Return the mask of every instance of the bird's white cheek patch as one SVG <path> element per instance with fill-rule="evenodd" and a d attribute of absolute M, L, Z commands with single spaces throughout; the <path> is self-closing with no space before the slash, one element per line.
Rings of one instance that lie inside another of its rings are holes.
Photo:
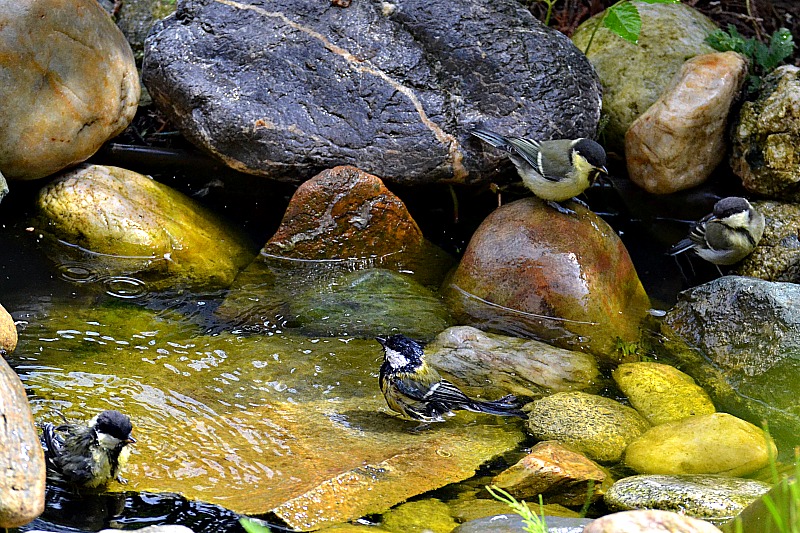
<path fill-rule="evenodd" d="M 101 446 L 106 449 L 113 449 L 118 445 L 120 441 L 114 437 L 104 433 L 99 432 L 98 437 L 98 441 Z"/>
<path fill-rule="evenodd" d="M 401 352 L 388 348 L 386 350 L 386 358 L 390 366 L 395 369 L 404 367 L 409 363 L 408 358 L 404 356 Z"/>

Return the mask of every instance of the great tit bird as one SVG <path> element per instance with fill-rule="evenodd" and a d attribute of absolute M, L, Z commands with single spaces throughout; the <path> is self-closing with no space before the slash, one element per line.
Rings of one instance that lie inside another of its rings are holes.
<path fill-rule="evenodd" d="M 527 418 L 515 396 L 508 395 L 495 401 L 486 402 L 471 399 L 453 384 L 442 378 L 436 370 L 427 364 L 424 358 L 423 347 L 417 342 L 401 334 L 397 334 L 389 337 L 376 337 L 384 349 L 384 361 L 380 370 L 380 387 L 390 408 L 408 418 L 428 423 L 445 421 L 443 416 L 453 416 L 452 410 L 465 410 L 502 416 L 516 416 L 522 418 Z"/>
<path fill-rule="evenodd" d="M 720 200 L 714 205 L 713 212 L 694 224 L 688 236 L 672 247 L 669 254 L 676 255 L 690 250 L 705 260 L 717 265 L 732 265 L 741 260 L 753 251 L 761 238 L 765 227 L 765 218 L 760 212 L 756 211 L 746 199 L 739 197 L 728 197 Z"/>
<path fill-rule="evenodd" d="M 507 152 L 509 157 L 514 164 L 525 186 L 535 195 L 545 201 L 560 212 L 573 213 L 568 209 L 558 204 L 577 196 L 585 191 L 602 174 L 608 174 L 606 167 L 606 151 L 596 142 L 586 138 L 539 141 L 517 137 L 505 137 L 485 129 L 477 128 L 470 131 L 471 134 L 493 146 Z"/>
<path fill-rule="evenodd" d="M 127 462 L 130 452 L 127 445 L 136 442 L 131 436 L 132 424 L 129 417 L 115 410 L 107 410 L 92 418 L 87 425 L 67 423 L 57 426 L 50 423 L 44 423 L 41 439 L 45 454 L 48 477 L 84 487 L 97 487 L 105 484 L 115 478 L 122 483 L 121 472 Z"/>

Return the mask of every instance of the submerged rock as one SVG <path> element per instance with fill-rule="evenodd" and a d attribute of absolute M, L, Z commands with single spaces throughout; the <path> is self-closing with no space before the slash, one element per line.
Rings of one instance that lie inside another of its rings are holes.
<path fill-rule="evenodd" d="M 615 362 L 635 359 L 615 351 L 616 339 L 632 343 L 639 339 L 639 326 L 649 307 L 649 301 L 622 241 L 602 219 L 584 207 L 573 203 L 574 214 L 562 214 L 535 198 L 526 198 L 500 207 L 487 217 L 473 235 L 457 269 L 443 288 L 443 293 L 453 313 L 462 323 L 500 332 L 534 337 L 567 349 L 587 350 L 601 358 Z"/>
<path fill-rule="evenodd" d="M 543 395 L 549 393 L 583 390 L 591 391 L 599 387 L 601 377 L 594 357 L 588 354 L 560 349 L 538 341 L 487 333 L 469 326 L 454 326 L 440 333 L 425 349 L 429 363 L 453 377 L 462 385 L 480 388 L 485 397 L 511 393 L 521 396 Z"/>
<path fill-rule="evenodd" d="M 15 528 L 31 522 L 45 510 L 45 481 L 46 473 L 44 456 L 34 424 L 33 418 L 26 393 L 17 375 L 4 359 L 0 356 L 0 435 L 0 523 L 0 528 Z"/>
<path fill-rule="evenodd" d="M 606 470 L 586 457 L 554 441 L 538 442 L 525 457 L 493 478 L 492 484 L 506 491 L 519 500 L 534 501 L 541 495 L 544 501 L 570 506 L 581 506 L 588 501 L 595 501 L 600 498 L 614 481 Z"/>
<path fill-rule="evenodd" d="M 7 353 L 13 352 L 16 347 L 18 340 L 18 335 L 15 323 L 13 318 L 4 307 L 0 304 L 0 358 Z"/>
<path fill-rule="evenodd" d="M 777 450 L 774 444 L 763 431 L 754 425 L 726 413 L 713 413 L 660 424 L 650 429 L 629 444 L 625 452 L 624 463 L 635 471 L 642 474 L 716 474 L 734 477 L 748 475 L 769 465 L 769 457 L 777 457 Z"/>
<path fill-rule="evenodd" d="M 49 251 L 61 264 L 77 259 L 98 277 L 129 275 L 140 277 L 153 289 L 185 285 L 212 287 L 227 287 L 253 256 L 246 238 L 215 215 L 184 195 L 146 176 L 122 168 L 91 165 L 70 172 L 49 183 L 40 191 L 37 201 L 37 230 L 50 234 L 67 245 L 53 243 Z"/>
<path fill-rule="evenodd" d="M 731 157 L 731 167 L 740 178 L 745 189 L 759 195 L 790 202 L 800 201 L 800 120 L 800 68 L 792 65 L 783 65 L 765 77 L 757 99 L 743 103 L 738 118 L 732 130 L 733 150 Z"/>
<path fill-rule="evenodd" d="M 1 0 L 0 5 L 0 49 L 3 77 L 0 89 L 0 170 L 8 180 L 41 178 L 85 160 L 95 153 L 106 140 L 122 132 L 133 118 L 137 108 L 140 90 L 139 79 L 129 45 L 109 16 L 95 0 Z"/>
<path fill-rule="evenodd" d="M 676 512 L 700 519 L 721 523 L 733 517 L 751 502 L 769 490 L 769 485 L 760 481 L 711 475 L 686 475 L 678 476 L 656 475 L 638 475 L 624 478 L 614 483 L 604 496 L 604 500 L 611 510 L 657 509 Z"/>
<path fill-rule="evenodd" d="M 615 513 L 596 519 L 584 529 L 582 533 L 720 533 L 720 530 L 710 523 L 684 515 L 682 513 L 657 510 L 640 510 Z"/>
<path fill-rule="evenodd" d="M 743 55 L 733 52 L 700 55 L 688 60 L 681 68 L 674 83 L 661 94 L 658 100 L 633 122 L 625 135 L 625 156 L 630 179 L 650 193 L 667 194 L 690 188 L 704 183 L 725 156 L 727 119 L 732 104 L 739 94 L 747 73 L 747 62 Z"/>
<path fill-rule="evenodd" d="M 664 333 L 672 342 L 664 343 L 670 356 L 710 394 L 717 407 L 756 424 L 768 420 L 771 433 L 785 439 L 791 444 L 800 443 L 800 416 L 798 410 L 797 384 L 800 380 L 800 311 L 800 286 L 790 283 L 780 283 L 735 276 L 726 276 L 681 293 L 677 303 L 666 315 Z"/>
<path fill-rule="evenodd" d="M 381 356 L 378 342 L 353 339 L 309 339 L 283 334 L 245 336 L 227 333 L 207 335 L 186 319 L 119 305 L 81 311 L 58 307 L 46 320 L 32 320 L 20 340 L 18 370 L 29 392 L 40 399 L 35 406 L 40 419 L 58 421 L 57 408 L 69 417 L 81 412 L 107 407 L 109 403 L 131 415 L 139 437 L 126 470 L 128 485 L 110 484 L 110 491 L 171 492 L 246 514 L 275 513 L 293 529 L 308 530 L 383 512 L 411 497 L 473 476 L 482 463 L 518 447 L 524 436 L 520 421 L 464 412 L 425 431 L 411 432 L 419 424 L 392 416 L 376 381 Z M 64 406 L 63 394 L 68 393 L 80 407 Z M 51 339 L 41 351 L 41 338 Z"/>
<path fill-rule="evenodd" d="M 461 525 L 452 532 L 455 533 L 521 533 L 525 531 L 526 524 L 523 521 L 522 517 L 516 514 L 503 514 L 470 521 Z M 546 516 L 545 519 L 549 531 L 561 533 L 583 533 L 584 527 L 592 521 L 592 519 Z"/>
<path fill-rule="evenodd" d="M 686 4 L 651 4 L 643 2 L 635 2 L 642 21 L 638 45 L 627 42 L 604 26 L 598 28 L 587 55 L 597 72 L 603 87 L 603 114 L 609 119 L 604 131 L 608 149 L 620 152 L 624 149 L 624 137 L 630 125 L 656 101 L 686 60 L 697 55 L 711 53 L 715 50 L 703 40 L 717 28 L 713 21 Z M 572 36 L 572 40 L 581 51 L 585 50 L 602 14 L 598 14 L 581 24 Z"/>
<path fill-rule="evenodd" d="M 633 409 L 611 399 L 581 392 L 569 393 L 559 393 L 537 400 L 526 407 L 529 417 L 527 424 L 529 433 L 539 440 L 556 440 L 587 455 L 591 459 L 600 462 L 616 462 L 620 460 L 627 445 L 645 432 L 651 425 Z"/>
<path fill-rule="evenodd" d="M 680 420 L 687 417 L 709 414 L 717 410 L 706 392 L 694 382 L 690 376 L 669 365 L 651 362 L 638 362 L 619 365 L 612 373 L 614 379 L 620 389 L 626 396 L 633 407 L 653 425 Z"/>
<path fill-rule="evenodd" d="M 594 137 L 599 117 L 600 87 L 589 63 L 563 34 L 538 22 L 529 11 L 515 1 L 373 0 L 354 2 L 345 10 L 329 2 L 298 0 L 223 2 L 205 0 L 181 3 L 175 15 L 157 24 L 146 42 L 143 79 L 156 104 L 189 139 L 240 171 L 294 182 L 303 181 L 323 169 L 342 164 L 353 165 L 394 182 L 415 183 L 448 180 L 471 182 L 488 179 L 504 156 L 495 150 L 483 156 L 480 142 L 470 137 L 466 129 L 479 122 L 506 134 L 524 134 L 537 139 Z"/>

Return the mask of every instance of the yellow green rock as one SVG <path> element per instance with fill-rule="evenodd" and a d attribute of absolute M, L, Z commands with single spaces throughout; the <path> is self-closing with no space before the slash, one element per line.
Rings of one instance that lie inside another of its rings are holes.
<path fill-rule="evenodd" d="M 641 474 L 716 474 L 734 477 L 747 475 L 768 465 L 770 454 L 775 458 L 777 451 L 775 445 L 761 429 L 750 423 L 726 413 L 713 413 L 688 418 L 655 426 L 630 443 L 625 453 L 624 464 Z"/>
<path fill-rule="evenodd" d="M 706 392 L 694 382 L 690 376 L 671 366 L 652 362 L 638 362 L 619 365 L 612 375 L 621 391 L 627 396 L 632 406 L 653 425 L 679 420 L 687 417 L 713 413 L 717 410 Z"/>
<path fill-rule="evenodd" d="M 427 499 L 403 504 L 383 515 L 382 528 L 397 533 L 450 533 L 458 524 L 450 514 L 448 505 L 437 499 Z"/>

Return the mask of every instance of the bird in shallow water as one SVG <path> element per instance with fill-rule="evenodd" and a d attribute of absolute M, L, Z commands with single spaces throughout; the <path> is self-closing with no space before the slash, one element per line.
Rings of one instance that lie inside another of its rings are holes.
<path fill-rule="evenodd" d="M 676 255 L 690 250 L 703 259 L 717 265 L 731 265 L 737 263 L 753 251 L 763 235 L 765 224 L 765 218 L 760 212 L 756 211 L 746 199 L 739 197 L 726 197 L 716 203 L 711 214 L 707 215 L 694 224 L 687 237 L 681 240 L 669 250 L 670 255 Z"/>
<path fill-rule="evenodd" d="M 440 376 L 438 372 L 425 361 L 423 347 L 417 342 L 401 334 L 397 334 L 387 337 L 376 337 L 384 349 L 384 361 L 380 370 L 380 387 L 390 408 L 408 418 L 428 423 L 444 421 L 444 416 L 452 416 L 454 410 L 465 410 L 502 416 L 512 416 L 527 418 L 515 396 L 507 395 L 495 401 L 479 401 L 470 398 L 454 385 Z"/>
<path fill-rule="evenodd" d="M 127 445 L 136 442 L 132 437 L 132 424 L 129 417 L 115 410 L 107 410 L 92 418 L 87 425 L 66 422 L 59 426 L 49 423 L 43 424 L 41 440 L 45 455 L 48 478 L 56 480 L 62 480 L 83 487 L 97 487 L 105 484 L 115 478 L 122 483 L 126 482 L 121 477 L 121 472 L 127 462 L 130 452 Z"/>
<path fill-rule="evenodd" d="M 475 128 L 469 133 L 491 145 L 507 152 L 525 186 L 538 197 L 560 212 L 570 214 L 575 213 L 559 203 L 573 198 L 584 192 L 601 175 L 607 175 L 606 164 L 606 152 L 597 142 L 586 138 L 539 141 L 517 137 L 505 137 L 485 129 Z"/>

